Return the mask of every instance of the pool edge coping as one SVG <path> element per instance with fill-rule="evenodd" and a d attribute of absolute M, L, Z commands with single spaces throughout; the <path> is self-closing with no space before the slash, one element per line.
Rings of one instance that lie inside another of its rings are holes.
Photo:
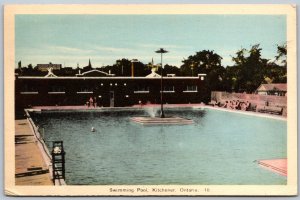
<path fill-rule="evenodd" d="M 29 113 L 30 111 L 31 113 L 30 109 L 24 109 L 24 110 L 26 114 L 26 118 L 29 123 L 30 128 L 37 142 L 39 150 L 46 165 L 48 166 L 49 170 L 49 174 L 52 180 L 53 178 L 52 172 L 52 168 L 53 162 L 52 164 L 52 159 L 50 159 L 51 155 L 49 150 L 47 146 L 44 141 L 44 138 L 41 137 L 41 132 L 40 134 L 38 126 L 36 126 Z M 59 183 L 58 184 L 58 186 L 65 186 L 67 185 L 65 181 L 66 180 L 60 179 L 59 180 L 55 180 L 55 183 Z M 55 186 L 57 184 L 54 184 L 54 185 Z"/>
<path fill-rule="evenodd" d="M 157 105 L 150 105 L 146 106 L 141 106 L 121 107 L 108 107 L 88 108 L 72 108 L 52 107 L 48 107 L 42 108 L 44 107 L 30 108 L 24 110 L 31 112 L 54 111 L 56 112 L 59 111 L 82 111 L 86 112 L 93 111 L 93 112 L 100 111 L 115 111 L 113 110 L 124 111 L 133 109 L 136 110 L 143 110 L 149 108 L 158 108 L 161 106 Z M 216 110 L 225 112 L 236 113 L 250 116 L 254 116 L 264 118 L 279 120 L 283 121 L 287 121 L 287 117 L 283 116 L 275 115 L 264 113 L 260 113 L 256 112 L 248 111 L 233 110 L 225 108 L 215 107 L 204 105 L 199 104 L 199 105 L 192 104 L 190 105 L 182 104 L 184 105 L 176 104 L 166 104 L 168 105 L 164 107 L 167 108 L 184 108 L 201 109 L 199 108 Z"/>

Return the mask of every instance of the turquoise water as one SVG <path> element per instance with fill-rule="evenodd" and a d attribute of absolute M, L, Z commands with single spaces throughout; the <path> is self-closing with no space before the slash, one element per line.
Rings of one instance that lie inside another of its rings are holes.
<path fill-rule="evenodd" d="M 51 112 L 33 113 L 33 119 L 37 124 L 45 129 L 45 139 L 50 147 L 53 140 L 63 140 L 66 153 L 66 182 L 70 185 L 84 185 L 151 184 L 215 184 L 220 185 L 227 184 L 231 185 L 236 184 L 265 184 L 286 184 L 286 178 L 259 167 L 254 161 L 261 159 L 287 158 L 286 148 L 287 130 L 286 121 L 258 117 L 207 109 L 203 110 L 194 109 L 165 110 L 167 115 L 174 115 L 193 119 L 195 124 L 181 126 L 177 125 L 167 126 L 143 126 L 130 121 L 131 116 L 148 116 L 148 112 L 144 111 L 80 112 Z M 95 127 L 96 131 L 91 133 L 91 127 Z"/>

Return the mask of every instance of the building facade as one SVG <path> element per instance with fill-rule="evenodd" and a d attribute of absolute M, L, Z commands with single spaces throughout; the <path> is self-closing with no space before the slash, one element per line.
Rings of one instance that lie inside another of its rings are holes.
<path fill-rule="evenodd" d="M 144 104 L 149 103 L 156 104 L 160 104 L 161 81 L 161 77 L 110 77 L 108 76 L 100 77 L 34 77 L 16 76 L 15 83 L 15 92 L 16 108 L 19 109 L 27 108 L 32 106 L 75 105 L 84 105 L 91 97 L 96 99 L 97 106 L 110 107 L 117 107 L 130 106 L 141 103 Z M 199 103 L 203 101 L 202 96 L 203 98 L 205 75 L 203 74 L 196 77 L 163 77 L 163 103 L 175 104 L 182 103 Z"/>
<path fill-rule="evenodd" d="M 282 96 L 286 96 L 287 90 L 287 84 L 285 83 L 277 83 L 275 84 L 262 84 L 257 88 L 256 93 L 260 95 L 269 95 Z"/>

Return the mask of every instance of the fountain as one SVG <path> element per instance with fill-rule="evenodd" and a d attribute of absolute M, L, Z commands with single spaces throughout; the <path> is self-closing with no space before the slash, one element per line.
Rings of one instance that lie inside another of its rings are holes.
<path fill-rule="evenodd" d="M 159 109 L 155 107 L 149 107 L 145 108 L 145 110 L 150 117 L 153 118 L 155 117 Z"/>
<path fill-rule="evenodd" d="M 156 112 L 154 112 L 155 107 L 152 107 L 152 113 L 150 109 L 145 110 L 150 114 L 150 117 L 132 117 L 131 120 L 137 123 L 144 125 L 185 125 L 194 123 L 193 120 L 179 117 L 165 117 L 164 111 L 163 108 L 163 75 L 162 71 L 163 71 L 162 57 L 163 53 L 167 53 L 169 51 L 167 51 L 162 48 L 154 52 L 162 54 L 161 55 L 161 96 L 161 102 L 160 117 L 155 117 Z"/>
<path fill-rule="evenodd" d="M 146 113 L 151 117 L 132 117 L 131 120 L 137 123 L 144 125 L 185 125 L 192 124 L 193 122 L 193 120 L 177 117 L 157 117 L 156 113 L 157 114 L 159 110 L 159 108 L 157 107 L 146 107 L 148 108 L 145 108 Z"/>
<path fill-rule="evenodd" d="M 131 120 L 137 123 L 144 125 L 187 125 L 195 123 L 192 121 L 194 120 L 182 118 L 180 117 L 167 117 L 163 118 L 157 117 L 132 117 Z"/>

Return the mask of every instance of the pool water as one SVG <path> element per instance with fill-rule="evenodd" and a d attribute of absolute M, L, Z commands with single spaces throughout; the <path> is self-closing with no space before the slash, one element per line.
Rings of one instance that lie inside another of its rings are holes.
<path fill-rule="evenodd" d="M 66 153 L 66 181 L 68 185 L 128 185 L 187 184 L 207 185 L 211 184 L 220 185 L 253 184 L 274 185 L 287 183 L 286 177 L 273 173 L 258 166 L 254 160 L 287 158 L 287 126 L 286 121 L 207 109 L 191 109 L 169 109 L 165 111 L 166 115 L 173 115 L 193 119 L 195 123 L 191 125 L 151 126 L 145 126 L 131 122 L 130 117 L 137 116 L 148 116 L 149 110 L 70 112 L 52 112 L 32 113 L 33 118 L 37 125 L 45 129 L 44 138 L 50 149 L 53 140 L 63 140 Z M 96 132 L 91 132 L 91 127 L 95 128 Z"/>

